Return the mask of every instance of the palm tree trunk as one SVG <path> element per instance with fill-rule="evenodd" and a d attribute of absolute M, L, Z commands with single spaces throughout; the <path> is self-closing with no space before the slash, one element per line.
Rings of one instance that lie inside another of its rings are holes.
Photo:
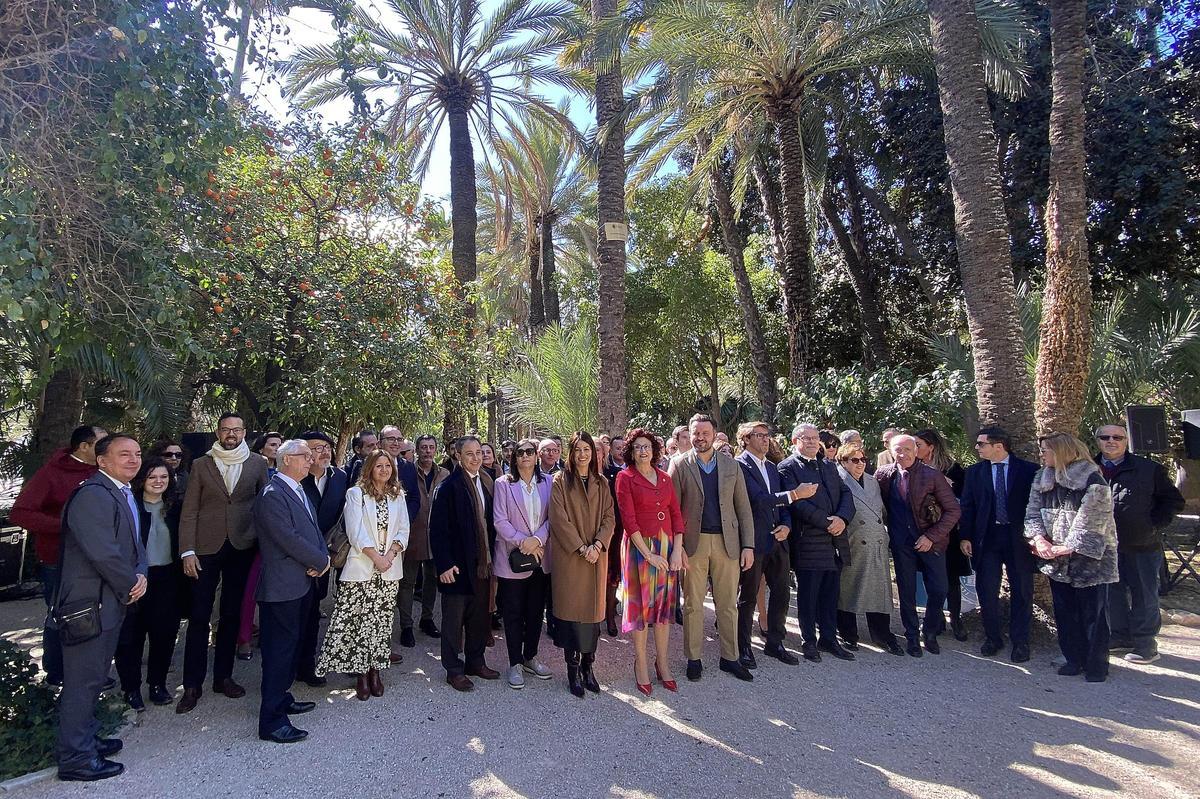
<path fill-rule="evenodd" d="M 756 183 L 762 203 L 764 212 L 771 235 L 772 247 L 772 253 L 777 266 L 782 264 L 784 260 L 784 252 L 781 213 L 778 192 L 771 178 L 764 161 L 761 157 L 754 157 L 753 168 Z"/>
<path fill-rule="evenodd" d="M 555 212 L 546 212 L 541 216 L 542 275 L 544 298 L 544 310 L 546 324 L 559 324 L 561 320 L 560 305 L 555 266 L 555 256 L 553 238 L 554 225 L 557 219 Z"/>
<path fill-rule="evenodd" d="M 1019 450 L 1027 452 L 1032 448 L 1033 432 L 1032 391 L 1024 359 L 1022 332 L 1018 317 L 1010 244 L 1000 179 L 995 160 L 996 141 L 990 115 L 974 0 L 932 0 L 928 3 L 946 147 L 955 209 L 957 254 L 973 354 L 978 410 L 983 424 L 1000 424 L 1010 433 Z"/>
<path fill-rule="evenodd" d="M 465 286 L 477 279 L 476 237 L 478 224 L 475 168 L 468 116 L 471 97 L 464 89 L 446 99 L 450 137 L 452 260 L 457 285 L 454 289 L 457 297 L 462 303 L 469 337 L 477 315 L 474 304 L 466 299 Z M 463 410 L 473 408 L 477 389 L 476 381 L 469 379 L 459 390 L 446 392 L 446 403 L 444 411 L 444 434 L 448 439 L 463 434 Z"/>
<path fill-rule="evenodd" d="M 774 371 L 767 346 L 760 314 L 754 298 L 746 265 L 744 252 L 745 244 L 735 218 L 731 190 L 725 171 L 718 165 L 714 166 L 711 176 L 712 191 L 727 255 L 730 261 L 740 305 L 761 413 L 761 418 L 769 424 L 774 424 L 776 411 L 777 395 Z M 707 148 L 707 143 L 701 142 L 702 147 Z"/>
<path fill-rule="evenodd" d="M 67 367 L 56 370 L 51 376 L 42 394 L 42 399 L 33 426 L 30 465 L 35 469 L 43 465 L 54 451 L 67 445 L 72 432 L 81 422 L 84 407 L 83 388 L 83 375 L 78 369 Z"/>
<path fill-rule="evenodd" d="M 530 335 L 536 335 L 546 325 L 545 310 L 542 283 L 541 260 L 540 220 L 532 220 L 529 225 L 527 250 L 529 261 L 529 273 L 530 295 L 528 325 Z"/>
<path fill-rule="evenodd" d="M 618 239 L 609 240 L 605 230 L 606 222 L 626 224 L 625 196 L 626 168 L 625 152 L 626 134 L 624 123 L 609 124 L 621 112 L 624 102 L 624 84 L 619 57 L 615 55 L 605 69 L 597 70 L 595 94 L 598 130 L 603 134 L 598 156 L 597 172 L 599 287 L 598 293 L 599 431 L 613 433 L 625 430 L 628 420 L 625 342 L 625 306 L 626 242 Z M 617 14 L 617 0 L 592 0 L 592 15 L 595 22 L 607 21 Z M 616 52 L 621 44 L 601 41 L 597 46 Z"/>
<path fill-rule="evenodd" d="M 1037 432 L 1076 432 L 1081 425 L 1090 360 L 1091 338 L 1091 293 L 1086 226 L 1086 205 L 1083 84 L 1086 11 L 1086 0 L 1050 0 L 1050 29 L 1052 53 L 1052 103 L 1049 124 L 1050 151 L 1049 172 L 1049 193 L 1046 209 L 1046 274 L 1035 385 Z"/>
<path fill-rule="evenodd" d="M 780 175 L 783 258 L 779 265 L 783 299 L 783 307 L 788 339 L 789 363 L 789 382 L 794 388 L 804 382 L 809 361 L 809 332 L 813 294 L 812 289 L 812 262 L 810 254 L 810 236 L 806 216 L 805 180 L 802 170 L 803 151 L 795 114 L 789 109 L 770 109 L 779 148 L 781 166 Z"/>
<path fill-rule="evenodd" d="M 253 5 L 252 0 L 238 0 L 237 4 L 241 10 L 241 16 L 238 27 L 235 58 L 230 80 L 232 97 L 237 100 L 243 100 L 241 89 L 248 48 L 250 27 L 253 15 Z"/>
<path fill-rule="evenodd" d="M 871 369 L 888 362 L 888 350 L 883 311 L 875 285 L 872 271 L 868 266 L 866 253 L 854 244 L 851 236 L 840 216 L 832 197 L 832 191 L 827 187 L 822 197 L 822 211 L 843 253 L 847 271 L 851 278 L 859 305 L 863 342 L 864 364 Z"/>

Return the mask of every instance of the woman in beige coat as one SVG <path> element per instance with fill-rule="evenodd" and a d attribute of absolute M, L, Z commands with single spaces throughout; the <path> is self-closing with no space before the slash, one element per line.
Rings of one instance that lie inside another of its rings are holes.
<path fill-rule="evenodd" d="M 585 689 L 598 693 L 600 689 L 592 668 L 601 625 L 604 620 L 608 561 L 607 552 L 614 530 L 614 514 L 612 497 L 605 478 L 596 467 L 596 447 L 590 434 L 578 430 L 570 440 L 564 471 L 555 474 L 550 499 L 550 536 L 554 569 L 552 577 L 553 612 L 556 620 L 555 644 L 564 650 L 570 691 L 578 697 L 584 696 Z"/>

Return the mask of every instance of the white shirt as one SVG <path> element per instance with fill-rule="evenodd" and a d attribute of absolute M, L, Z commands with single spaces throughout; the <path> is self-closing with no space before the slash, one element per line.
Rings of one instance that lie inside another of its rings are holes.
<path fill-rule="evenodd" d="M 541 503 L 537 480 L 532 479 L 528 482 L 518 479 L 518 485 L 522 488 L 525 510 L 528 518 L 529 530 L 536 531 L 540 525 Z"/>
<path fill-rule="evenodd" d="M 764 484 L 770 489 L 770 481 L 765 460 L 759 458 L 747 449 L 745 451 L 756 465 L 762 476 Z M 789 492 L 778 492 L 773 495 L 783 499 L 789 498 Z"/>
<path fill-rule="evenodd" d="M 328 477 L 328 470 L 324 470 L 320 476 L 313 479 L 319 494 L 323 496 L 324 488 L 327 483 Z"/>
<path fill-rule="evenodd" d="M 472 481 L 476 490 L 479 500 L 481 508 L 486 508 L 485 496 L 478 473 L 474 474 L 467 472 L 468 479 Z"/>

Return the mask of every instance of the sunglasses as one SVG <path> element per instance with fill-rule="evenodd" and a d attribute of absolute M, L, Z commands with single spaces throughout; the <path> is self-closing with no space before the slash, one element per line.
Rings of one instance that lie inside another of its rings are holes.
<path fill-rule="evenodd" d="M 1102 441 L 1123 441 L 1127 438 L 1125 436 L 1117 435 L 1097 435 L 1096 438 Z"/>
<path fill-rule="evenodd" d="M 182 452 L 164 452 L 162 456 L 165 459 L 175 459 L 177 460 L 182 458 Z"/>
<path fill-rule="evenodd" d="M 867 460 L 864 458 L 854 457 L 856 458 L 847 458 L 846 462 L 857 464 L 866 464 Z"/>
<path fill-rule="evenodd" d="M 536 455 L 536 450 L 532 448 L 521 448 L 523 449 L 516 450 L 516 454 L 523 457 L 528 456 L 532 456 Z"/>

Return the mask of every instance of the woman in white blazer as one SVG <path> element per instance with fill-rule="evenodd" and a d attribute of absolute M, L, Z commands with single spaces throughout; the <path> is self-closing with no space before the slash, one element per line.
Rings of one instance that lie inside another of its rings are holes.
<path fill-rule="evenodd" d="M 324 642 L 317 669 L 318 673 L 336 672 L 353 674 L 356 678 L 356 697 L 363 701 L 384 695 L 384 688 L 378 670 L 389 667 L 391 661 L 390 642 L 396 597 L 403 572 L 403 552 L 408 543 L 410 527 L 405 498 L 392 457 L 385 450 L 376 450 L 367 455 L 358 484 L 347 491 L 343 518 L 350 548 L 340 579 L 334 610 Z"/>

